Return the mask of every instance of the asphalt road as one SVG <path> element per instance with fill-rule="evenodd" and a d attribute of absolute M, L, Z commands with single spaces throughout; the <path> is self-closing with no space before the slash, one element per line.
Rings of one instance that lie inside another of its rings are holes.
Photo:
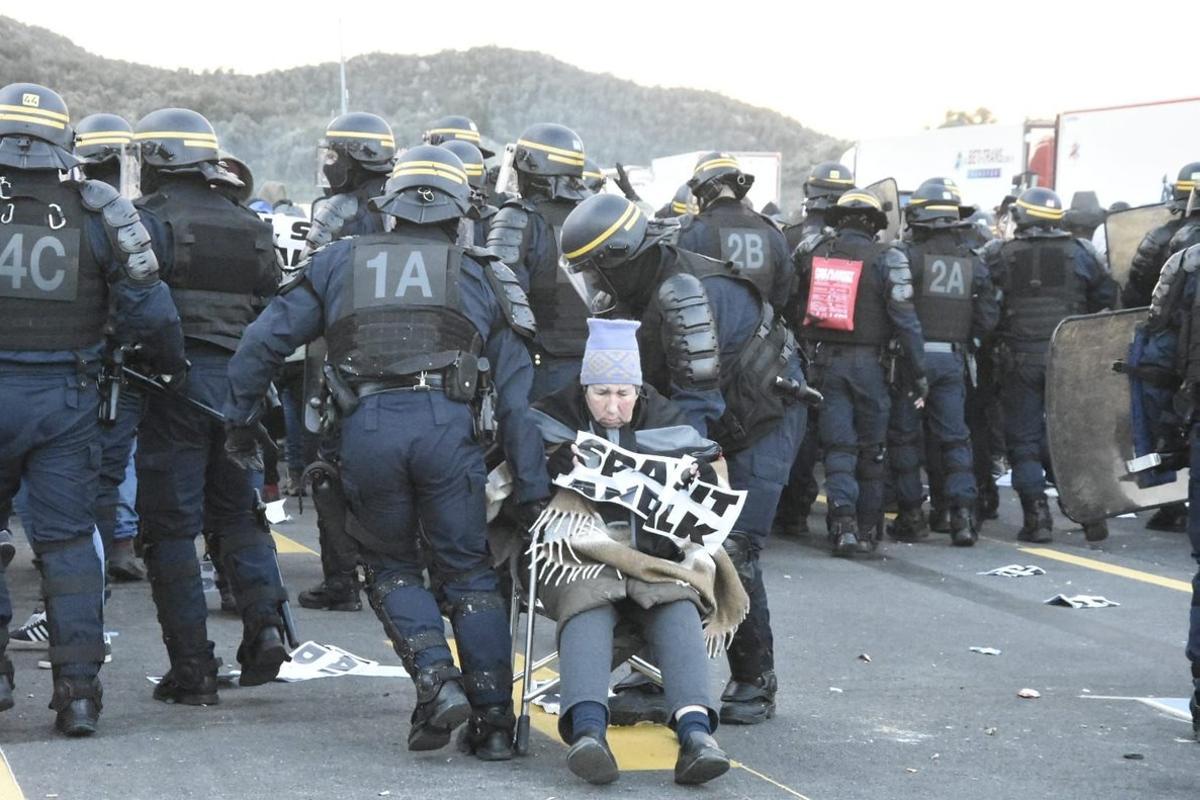
<path fill-rule="evenodd" d="M 404 746 L 415 693 L 406 678 L 342 677 L 222 691 L 219 707 L 172 707 L 153 701 L 147 676 L 161 674 L 167 662 L 146 583 L 116 585 L 108 609 L 108 627 L 116 632 L 113 662 L 104 668 L 105 706 L 97 737 L 67 742 L 52 731 L 49 672 L 36 668 L 37 652 L 16 651 L 17 707 L 0 716 L 0 742 L 13 779 L 0 767 L 0 798 L 450 798 L 564 798 L 636 795 L 839 800 L 862 798 L 1196 798 L 1200 753 L 1187 721 L 1129 697 L 1185 698 L 1191 686 L 1183 653 L 1192 565 L 1185 535 L 1146 533 L 1141 520 L 1117 519 L 1103 549 L 1093 549 L 1059 517 L 1055 544 L 1031 551 L 1015 545 L 1020 507 L 1005 489 L 1001 521 L 988 523 L 978 547 L 956 550 L 940 534 L 919 545 L 886 544 L 879 557 L 849 561 L 829 558 L 821 540 L 773 540 L 765 556 L 781 688 L 777 718 L 761 726 L 719 729 L 718 738 L 739 766 L 701 790 L 672 784 L 673 737 L 659 726 L 612 730 L 611 738 L 625 772 L 613 787 L 589 787 L 566 771 L 553 717 L 537 712 L 530 755 L 510 763 L 485 765 L 449 747 L 436 753 L 410 754 Z M 332 644 L 386 665 L 399 664 L 372 612 L 319 612 L 295 608 L 301 638 Z M 304 516 L 274 528 L 285 537 L 280 563 L 292 595 L 319 580 L 314 511 L 306 504 Z M 19 625 L 36 600 L 37 580 L 25 547 L 7 571 Z M 226 664 L 234 664 L 241 624 L 214 611 L 209 629 Z M 1120 607 L 1073 610 L 1042 603 L 1059 593 L 1105 595 Z M 989 577 L 976 573 L 1013 563 L 1039 565 L 1047 574 L 1028 578 Z M 713 662 L 714 696 L 726 680 L 724 663 Z M 972 646 L 997 648 L 1001 655 L 974 654 Z M 1017 697 L 1025 687 L 1039 691 L 1038 700 Z M 552 625 L 540 625 L 539 640 L 549 641 Z"/>

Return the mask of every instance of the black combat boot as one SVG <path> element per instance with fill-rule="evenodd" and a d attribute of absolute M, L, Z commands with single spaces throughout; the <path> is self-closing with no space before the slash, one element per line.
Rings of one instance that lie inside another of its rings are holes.
<path fill-rule="evenodd" d="M 409 751 L 423 751 L 440 749 L 450 742 L 452 730 L 470 718 L 472 709 L 462 685 L 462 673 L 451 664 L 443 663 L 419 670 L 414 679 L 418 701 L 412 714 L 408 743 Z"/>
<path fill-rule="evenodd" d="M 895 521 L 888 526 L 888 534 L 893 540 L 908 543 L 916 543 L 929 537 L 925 516 L 919 507 L 910 509 L 904 509 L 898 512 Z"/>
<path fill-rule="evenodd" d="M 953 545 L 963 547 L 973 546 L 978 539 L 978 528 L 974 516 L 966 507 L 956 506 L 951 509 L 949 518 L 951 539 Z"/>
<path fill-rule="evenodd" d="M 300 605 L 306 608 L 339 611 L 359 611 L 362 607 L 360 592 L 360 582 L 356 572 L 329 575 L 317 586 L 299 593 L 298 598 Z"/>
<path fill-rule="evenodd" d="M 14 707 L 14 691 L 15 685 L 13 664 L 7 656 L 0 652 L 0 711 L 5 711 Z M 7 637 L 6 630 L 2 636 Z"/>
<path fill-rule="evenodd" d="M 720 722 L 727 724 L 750 725 L 765 722 L 775 715 L 775 698 L 778 688 L 778 684 L 774 670 L 768 670 L 751 681 L 742 681 L 731 678 L 725 687 L 721 696 L 722 704 L 719 714 Z"/>
<path fill-rule="evenodd" d="M 99 679 L 95 677 L 89 678 L 55 677 L 52 697 L 49 708 L 57 712 L 55 726 L 57 730 L 70 737 L 91 736 L 97 728 L 99 714 L 102 708 L 102 689 Z"/>
<path fill-rule="evenodd" d="M 931 508 L 928 517 L 928 526 L 931 531 L 942 533 L 950 533 L 950 510 L 946 507 L 939 507 L 935 506 Z"/>
<path fill-rule="evenodd" d="M 281 623 L 276 620 L 267 620 L 249 626 L 236 656 L 242 668 L 239 685 L 245 687 L 258 686 L 272 681 L 277 675 L 282 664 L 292 659 L 284 644 Z M 251 630 L 257 629 L 251 636 Z"/>
<path fill-rule="evenodd" d="M 1167 532 L 1186 532 L 1188 509 L 1185 503 L 1180 502 L 1159 507 L 1145 524 L 1146 529 Z"/>
<path fill-rule="evenodd" d="M 1082 523 L 1082 527 L 1086 541 L 1093 543 L 1102 541 L 1108 538 L 1109 532 L 1107 524 L 1105 520 L 1101 520 L 1097 522 Z"/>
<path fill-rule="evenodd" d="M 514 732 L 516 721 L 510 704 L 505 706 L 488 706 L 473 710 L 467 724 L 460 733 L 458 743 L 459 750 L 464 753 L 473 755 L 482 761 L 503 761 L 512 759 L 514 755 Z"/>
<path fill-rule="evenodd" d="M 851 557 L 859 548 L 859 542 L 857 521 L 852 511 L 835 509 L 829 517 L 827 522 L 828 528 L 827 538 L 832 548 L 832 554 L 836 557 Z"/>
<path fill-rule="evenodd" d="M 1038 543 L 1048 543 L 1053 541 L 1052 530 L 1052 522 L 1047 499 L 1044 495 L 1021 495 L 1020 499 L 1023 511 L 1023 525 L 1016 538 L 1020 541 Z"/>
<path fill-rule="evenodd" d="M 168 641 L 168 652 L 171 658 L 171 667 L 154 689 L 153 698 L 166 703 L 198 706 L 203 705 L 215 705 L 219 703 L 217 683 L 218 660 L 213 657 L 213 643 L 209 641 L 195 642 L 188 652 L 179 652 L 181 645 Z"/>

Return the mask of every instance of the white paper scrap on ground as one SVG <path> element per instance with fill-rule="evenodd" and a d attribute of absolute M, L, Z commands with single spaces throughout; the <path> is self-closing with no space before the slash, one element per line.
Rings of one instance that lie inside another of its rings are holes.
<path fill-rule="evenodd" d="M 1012 564 L 982 572 L 976 573 L 979 575 L 1009 577 L 1032 577 L 1046 574 L 1045 570 L 1035 565 L 1029 565 Z"/>
<path fill-rule="evenodd" d="M 996 478 L 996 487 L 1012 487 L 1012 474 L 1011 470 Z M 1045 489 L 1045 493 L 1048 498 L 1057 498 L 1059 495 L 1055 486 L 1047 485 Z"/>
<path fill-rule="evenodd" d="M 1120 604 L 1101 596 L 1094 596 L 1082 595 L 1068 596 L 1064 594 L 1059 594 L 1046 600 L 1044 604 L 1068 607 L 1073 609 L 1088 608 L 1097 608 L 1116 607 Z"/>
<path fill-rule="evenodd" d="M 286 498 L 265 504 L 265 515 L 269 524 L 280 524 L 285 522 L 289 522 L 293 519 L 287 512 L 285 508 Z"/>
<path fill-rule="evenodd" d="M 307 640 L 292 652 L 292 661 L 283 663 L 276 680 L 291 683 L 322 678 L 351 676 L 364 677 L 407 678 L 408 674 L 402 666 L 383 665 L 376 661 L 361 657 L 334 645 L 326 645 Z"/>
<path fill-rule="evenodd" d="M 998 649 L 990 647 L 972 646 L 968 649 L 972 652 L 984 655 L 996 656 L 1001 655 L 1002 651 Z"/>
<path fill-rule="evenodd" d="M 532 701 L 532 704 L 544 710 L 547 714 L 556 715 L 560 714 L 560 695 L 556 692 L 550 692 Z"/>
<path fill-rule="evenodd" d="M 1081 699 L 1109 701 L 1136 701 L 1168 715 L 1190 722 L 1192 718 L 1189 706 L 1190 698 L 1139 697 L 1129 696 L 1112 696 L 1088 694 L 1080 695 Z"/>

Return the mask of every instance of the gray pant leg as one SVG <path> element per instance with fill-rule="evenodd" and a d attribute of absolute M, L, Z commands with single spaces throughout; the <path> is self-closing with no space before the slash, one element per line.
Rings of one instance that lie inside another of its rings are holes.
<path fill-rule="evenodd" d="M 560 733 L 567 737 L 570 732 L 563 727 L 570 719 L 569 710 L 582 701 L 592 701 L 607 706 L 613 644 L 613 631 L 619 616 L 611 603 L 577 614 L 558 628 L 558 642 L 560 685 Z"/>
<path fill-rule="evenodd" d="M 644 634 L 659 659 L 657 665 L 663 674 L 665 699 L 672 712 L 671 728 L 675 727 L 673 713 L 686 705 L 698 705 L 710 710 L 710 718 L 715 726 L 716 715 L 708 688 L 708 662 L 699 614 L 694 604 L 684 599 L 657 606 L 643 613 L 642 623 Z"/>

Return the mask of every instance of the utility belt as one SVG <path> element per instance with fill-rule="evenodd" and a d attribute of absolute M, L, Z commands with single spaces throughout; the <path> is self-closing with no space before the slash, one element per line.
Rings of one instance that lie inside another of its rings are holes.
<path fill-rule="evenodd" d="M 417 374 L 385 379 L 378 381 L 367 381 L 354 384 L 353 390 L 358 398 L 391 391 L 426 391 L 443 390 L 447 383 L 442 372 L 429 372 L 423 371 Z"/>
<path fill-rule="evenodd" d="M 944 342 L 928 341 L 924 343 L 924 352 L 929 353 L 951 354 L 956 353 L 963 353 L 967 352 L 966 344 L 954 342 Z"/>

